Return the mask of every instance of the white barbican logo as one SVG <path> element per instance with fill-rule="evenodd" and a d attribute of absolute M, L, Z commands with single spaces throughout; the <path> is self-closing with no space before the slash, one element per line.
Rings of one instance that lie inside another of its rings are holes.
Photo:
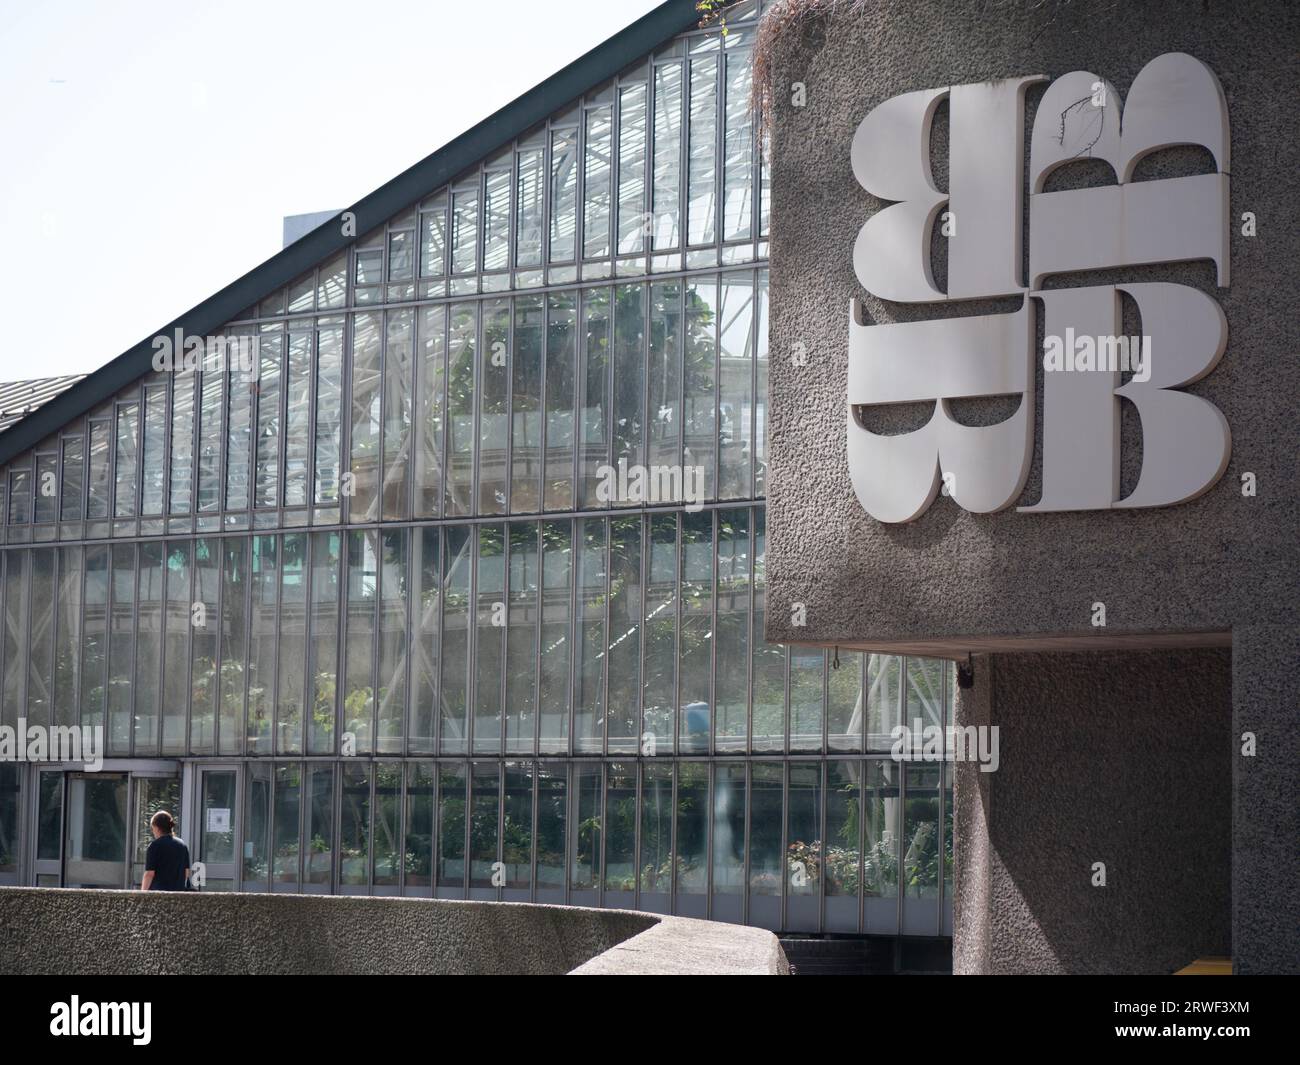
<path fill-rule="evenodd" d="M 1152 507 L 1181 503 L 1203 494 L 1221 477 L 1228 463 L 1231 435 L 1224 415 L 1207 400 L 1177 390 L 1211 373 L 1225 350 L 1228 326 L 1218 302 L 1197 289 L 1164 281 L 1042 289 L 1043 278 L 1060 273 L 1199 259 L 1213 260 L 1220 288 L 1229 285 L 1229 126 L 1225 98 L 1214 72 L 1189 54 L 1171 53 L 1156 57 L 1139 72 L 1123 105 L 1113 86 L 1088 71 L 1065 74 L 1048 87 L 1034 117 L 1029 166 L 1029 282 L 1022 275 L 1022 187 L 1025 90 L 1047 77 L 1039 75 L 908 92 L 885 101 L 869 113 L 855 132 L 850 156 L 856 178 L 869 193 L 893 203 L 868 218 L 853 249 L 855 273 L 865 290 L 882 299 L 904 303 L 952 302 L 1020 295 L 1023 303 L 1017 312 L 868 325 L 858 299 L 851 302 L 848 380 L 848 461 L 855 491 L 865 511 L 882 522 L 909 522 L 923 515 L 944 482 L 957 504 L 974 513 L 996 512 L 1012 505 L 1024 490 L 1034 450 L 1036 303 L 1043 309 L 1045 336 L 1115 337 L 1122 332 L 1120 292 L 1134 300 L 1152 353 L 1141 373 L 1124 382 L 1118 366 L 1093 373 L 1044 373 L 1043 490 L 1030 512 Z M 1174 145 L 1201 146 L 1213 157 L 1216 172 L 1133 182 L 1136 164 L 1152 152 Z M 937 401 L 929 423 L 914 432 L 891 436 L 868 432 L 855 415 L 855 407 Z M 1142 464 L 1134 490 L 1119 498 L 1119 396 L 1133 403 L 1142 423 Z M 1114 185 L 1044 192 L 1047 177 L 1060 166 L 1084 157 L 1107 162 L 1118 180 Z M 966 427 L 952 417 L 949 400 L 994 396 L 1019 396 L 1016 414 L 997 424 Z M 950 110 L 949 191 L 944 194 L 932 182 L 929 149 L 932 115 L 945 98 Z M 947 211 L 947 293 L 936 288 L 930 266 L 930 235 L 940 211 Z"/>

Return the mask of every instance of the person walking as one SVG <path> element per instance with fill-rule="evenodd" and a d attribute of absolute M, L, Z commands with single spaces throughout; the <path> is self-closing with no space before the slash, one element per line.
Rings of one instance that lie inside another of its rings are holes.
<path fill-rule="evenodd" d="M 182 891 L 191 890 L 189 882 L 190 866 L 190 857 L 187 845 L 175 833 L 175 822 L 168 811 L 160 810 L 153 815 L 150 822 L 150 828 L 154 838 L 147 849 L 141 890 Z"/>

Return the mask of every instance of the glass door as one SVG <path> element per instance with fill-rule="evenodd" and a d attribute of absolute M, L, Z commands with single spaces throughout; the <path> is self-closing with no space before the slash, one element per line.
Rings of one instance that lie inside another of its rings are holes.
<path fill-rule="evenodd" d="M 64 824 L 64 856 L 63 887 L 123 888 L 127 886 L 128 798 L 129 777 L 126 773 L 67 773 L 67 797 Z"/>
<path fill-rule="evenodd" d="M 153 839 L 150 824 L 153 814 L 161 810 L 168 810 L 179 827 L 182 818 L 180 777 L 175 776 L 139 776 L 132 778 L 134 797 L 132 808 L 133 853 L 131 875 L 127 887 L 139 887 L 145 870 L 145 853 Z"/>
<path fill-rule="evenodd" d="M 238 811 L 238 769 L 224 768 L 200 768 L 198 781 L 199 815 L 195 831 L 197 847 L 191 847 L 191 859 L 201 864 L 201 889 L 212 891 L 232 891 L 236 890 Z"/>

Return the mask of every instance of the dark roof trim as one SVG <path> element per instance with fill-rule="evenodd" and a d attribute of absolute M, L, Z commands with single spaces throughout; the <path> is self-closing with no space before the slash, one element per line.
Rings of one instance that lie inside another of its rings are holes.
<path fill-rule="evenodd" d="M 699 20 L 694 0 L 667 1 L 347 209 L 356 214 L 356 235 L 361 236 L 450 181 L 578 97 L 633 64 Z M 323 224 L 223 289 L 158 330 L 0 434 L 0 465 L 7 462 L 111 397 L 152 370 L 153 338 L 181 328 L 188 334 L 206 336 L 273 291 L 286 284 L 353 242 L 338 224 Z"/>

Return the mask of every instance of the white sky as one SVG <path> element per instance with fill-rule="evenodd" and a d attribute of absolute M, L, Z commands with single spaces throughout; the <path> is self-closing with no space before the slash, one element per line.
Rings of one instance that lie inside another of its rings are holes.
<path fill-rule="evenodd" d="M 0 299 L 8 324 L 0 355 L 0 381 L 86 372 L 100 366 L 279 250 L 283 215 L 346 207 L 656 6 L 659 0 L 258 0 L 95 3 L 90 0 L 0 0 L 0 228 L 8 248 L 0 260 Z"/>

